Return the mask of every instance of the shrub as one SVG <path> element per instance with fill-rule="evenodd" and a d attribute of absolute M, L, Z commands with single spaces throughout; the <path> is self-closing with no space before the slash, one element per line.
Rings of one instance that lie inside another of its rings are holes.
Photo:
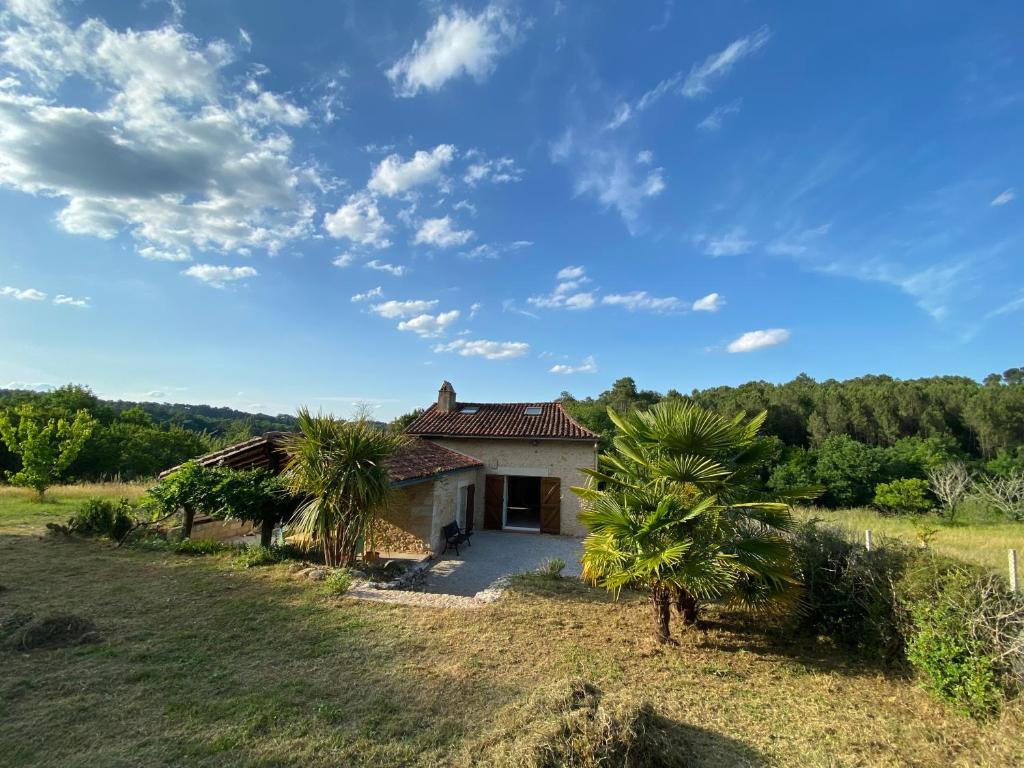
<path fill-rule="evenodd" d="M 906 652 L 909 662 L 924 675 L 926 688 L 936 696 L 951 703 L 965 713 L 977 717 L 984 717 L 998 710 L 1002 698 L 988 650 L 980 639 L 972 636 L 967 616 L 960 610 L 964 596 L 973 603 L 970 581 L 961 576 L 950 580 L 936 597 L 917 601 L 910 608 L 915 630 L 908 639 Z"/>
<path fill-rule="evenodd" d="M 282 561 L 281 553 L 277 549 L 261 545 L 244 547 L 235 558 L 236 564 L 246 568 L 263 566 L 276 564 Z"/>
<path fill-rule="evenodd" d="M 88 536 L 106 536 L 115 540 L 121 540 L 135 525 L 134 508 L 125 497 L 115 502 L 109 499 L 95 497 L 87 499 L 83 506 L 78 509 L 68 521 L 67 528 L 70 532 Z"/>
<path fill-rule="evenodd" d="M 341 568 L 333 570 L 324 580 L 323 585 L 326 592 L 335 595 L 343 595 L 348 591 L 352 584 L 352 574 L 346 569 Z"/>
<path fill-rule="evenodd" d="M 902 478 L 886 483 L 881 483 L 876 486 L 874 498 L 874 504 L 883 510 L 903 514 L 919 514 L 927 512 L 932 509 L 933 504 L 929 494 L 928 481 L 918 478 Z"/>
<path fill-rule="evenodd" d="M 544 561 L 538 570 L 541 575 L 552 579 L 559 578 L 566 565 L 565 561 L 559 558 L 551 558 Z"/>
<path fill-rule="evenodd" d="M 202 539 L 196 540 L 187 538 L 176 542 L 171 545 L 171 549 L 175 552 L 179 554 L 191 556 L 200 556 L 224 553 L 232 548 L 220 541 Z"/>

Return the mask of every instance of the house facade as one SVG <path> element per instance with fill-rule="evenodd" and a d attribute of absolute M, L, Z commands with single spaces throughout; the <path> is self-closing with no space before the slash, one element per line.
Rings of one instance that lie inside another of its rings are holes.
<path fill-rule="evenodd" d="M 376 551 L 438 553 L 445 547 L 441 528 L 456 520 L 462 529 L 485 529 L 524 533 L 583 536 L 586 531 L 579 521 L 580 499 L 568 489 L 588 482 L 581 468 L 596 468 L 598 436 L 577 423 L 558 402 L 505 403 L 460 402 L 451 383 L 443 382 L 436 401 L 405 429 L 409 442 L 389 459 L 388 469 L 395 492 L 390 508 L 381 516 L 372 542 Z M 200 458 L 201 464 L 220 464 L 238 468 L 263 466 L 279 472 L 285 464 L 281 433 L 270 433 Z"/>

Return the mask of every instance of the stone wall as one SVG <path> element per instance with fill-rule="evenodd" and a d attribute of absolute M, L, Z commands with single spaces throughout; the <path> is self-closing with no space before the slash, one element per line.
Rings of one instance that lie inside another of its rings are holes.
<path fill-rule="evenodd" d="M 396 490 L 396 497 L 391 509 L 378 521 L 375 531 L 375 546 L 378 551 L 430 553 L 439 553 L 444 546 L 441 528 L 458 517 L 459 488 L 476 482 L 477 470 L 471 469 L 457 472 L 424 482 L 402 487 Z M 478 497 L 483 493 L 479 485 L 476 493 Z M 464 519 L 459 519 L 460 526 L 464 526 Z"/>
<path fill-rule="evenodd" d="M 476 485 L 475 528 L 483 528 L 484 490 L 485 474 L 519 475 L 561 478 L 561 534 L 582 537 L 587 531 L 577 519 L 580 508 L 579 498 L 568 489 L 572 486 L 586 485 L 587 479 L 579 468 L 595 468 L 597 457 L 596 444 L 587 442 L 548 440 L 536 440 L 437 438 L 432 441 L 485 463 L 485 469 L 474 472 Z"/>

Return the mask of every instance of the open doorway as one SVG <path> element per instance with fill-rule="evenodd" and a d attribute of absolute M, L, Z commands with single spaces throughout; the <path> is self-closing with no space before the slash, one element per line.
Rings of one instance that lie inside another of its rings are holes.
<path fill-rule="evenodd" d="M 508 476 L 504 528 L 509 529 L 515 529 L 535 531 L 540 531 L 541 478 L 528 476 Z"/>

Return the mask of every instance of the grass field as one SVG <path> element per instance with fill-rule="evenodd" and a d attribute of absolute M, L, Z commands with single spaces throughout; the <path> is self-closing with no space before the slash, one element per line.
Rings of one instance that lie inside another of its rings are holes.
<path fill-rule="evenodd" d="M 243 570 L 225 556 L 193 558 L 114 547 L 110 543 L 43 536 L 42 524 L 73 507 L 72 492 L 61 491 L 54 505 L 28 505 L 16 494 L 0 491 L 0 621 L 18 612 L 72 612 L 95 621 L 102 641 L 78 647 L 26 652 L 0 651 L 0 766 L 439 766 L 465 764 L 477 751 L 482 734 L 500 726 L 537 688 L 581 675 L 611 696 L 646 697 L 687 736 L 701 766 L 1008 766 L 1024 764 L 1023 714 L 1016 708 L 984 726 L 959 716 L 900 674 L 849 658 L 822 641 L 794 636 L 779 623 L 711 610 L 705 627 L 685 635 L 678 646 L 659 646 L 649 639 L 650 611 L 636 598 L 617 602 L 576 582 L 524 578 L 496 604 L 473 611 L 429 610 L 328 597 L 281 566 Z"/>
<path fill-rule="evenodd" d="M 990 568 L 1001 574 L 1007 573 L 1008 549 L 1017 549 L 1019 558 L 1024 558 L 1024 523 L 973 520 L 969 523 L 948 525 L 935 516 L 922 520 L 904 516 L 886 516 L 866 507 L 856 509 L 834 510 L 819 509 L 801 510 L 800 514 L 806 518 L 816 518 L 847 529 L 861 537 L 866 529 L 873 530 L 873 536 L 888 536 L 902 539 L 913 544 L 919 543 L 918 533 L 923 527 L 935 531 L 929 540 L 929 546 L 940 554 L 958 558 Z"/>

